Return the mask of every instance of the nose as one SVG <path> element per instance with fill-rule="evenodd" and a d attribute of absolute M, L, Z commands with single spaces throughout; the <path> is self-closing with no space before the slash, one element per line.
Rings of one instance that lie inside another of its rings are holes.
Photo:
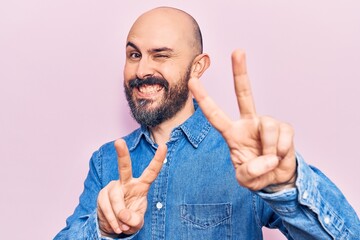
<path fill-rule="evenodd" d="M 145 78 L 153 76 L 155 72 L 154 68 L 151 63 L 151 61 L 146 58 L 142 57 L 138 64 L 138 65 L 136 74 L 139 79 L 145 79 Z"/>

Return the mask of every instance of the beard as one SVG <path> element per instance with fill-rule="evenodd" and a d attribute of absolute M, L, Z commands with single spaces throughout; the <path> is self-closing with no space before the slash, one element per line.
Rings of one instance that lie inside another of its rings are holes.
<path fill-rule="evenodd" d="M 189 67 L 187 71 L 183 77 L 173 86 L 169 87 L 168 82 L 163 78 L 153 77 L 149 77 L 145 79 L 138 79 L 138 78 L 130 80 L 128 86 L 124 83 L 124 87 L 127 100 L 133 117 L 139 124 L 144 125 L 150 127 L 154 127 L 171 118 L 184 107 L 189 95 L 188 82 L 190 78 L 190 72 L 191 68 Z M 133 89 L 138 88 L 145 84 L 148 85 L 159 85 L 164 91 L 162 98 L 159 103 L 157 107 L 152 108 L 150 105 L 152 105 L 154 101 L 150 99 L 135 99 L 133 95 Z"/>

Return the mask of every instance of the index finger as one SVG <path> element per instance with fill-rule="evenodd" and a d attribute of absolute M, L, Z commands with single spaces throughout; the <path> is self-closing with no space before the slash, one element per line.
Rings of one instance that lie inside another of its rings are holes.
<path fill-rule="evenodd" d="M 126 143 L 123 139 L 118 139 L 114 143 L 118 158 L 118 169 L 120 180 L 122 183 L 126 183 L 132 179 L 132 171 L 131 160 L 129 152 Z"/>
<path fill-rule="evenodd" d="M 244 51 L 240 50 L 235 50 L 232 55 L 232 66 L 235 89 L 236 95 L 240 113 L 241 118 L 252 118 L 256 116 L 255 104 L 253 98 L 249 79 L 247 74 L 246 63 L 246 56 Z"/>
<path fill-rule="evenodd" d="M 205 89 L 197 77 L 191 77 L 188 84 L 190 90 L 194 97 L 197 101 L 201 109 L 206 117 L 209 121 L 220 133 L 224 133 L 227 129 L 230 129 L 232 122 L 230 118 L 224 113 L 210 97 L 205 90 Z"/>
<path fill-rule="evenodd" d="M 166 157 L 167 149 L 166 145 L 159 145 L 157 150 L 155 153 L 154 157 L 149 164 L 142 174 L 139 179 L 140 181 L 145 183 L 150 184 L 156 179 L 162 167 L 165 157 Z"/>

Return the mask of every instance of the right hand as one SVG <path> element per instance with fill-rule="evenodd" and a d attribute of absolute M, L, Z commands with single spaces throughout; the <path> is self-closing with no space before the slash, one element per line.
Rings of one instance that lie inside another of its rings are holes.
<path fill-rule="evenodd" d="M 232 63 L 235 91 L 237 99 L 240 116 L 238 120 L 232 121 L 217 105 L 210 97 L 197 77 L 192 77 L 189 81 L 189 88 L 197 101 L 202 111 L 209 121 L 222 135 L 229 147 L 231 159 L 236 172 L 236 178 L 239 184 L 253 191 L 258 191 L 275 192 L 294 187 L 297 174 L 295 151 L 293 139 L 294 131 L 292 127 L 286 123 L 274 119 L 270 117 L 259 116 L 256 112 L 249 79 L 247 73 L 245 52 L 238 50 L 232 54 Z"/>
<path fill-rule="evenodd" d="M 133 178 L 130 155 L 128 149 L 124 140 L 119 139 L 114 142 L 118 157 L 118 162 L 119 180 L 112 181 L 99 192 L 97 203 L 97 213 L 100 231 L 105 236 L 117 235 L 123 233 L 128 234 L 132 234 L 138 231 L 144 225 L 144 217 L 147 207 L 147 195 L 151 184 L 157 177 L 162 167 L 167 151 L 166 145 L 159 145 L 154 157 L 139 178 Z"/>

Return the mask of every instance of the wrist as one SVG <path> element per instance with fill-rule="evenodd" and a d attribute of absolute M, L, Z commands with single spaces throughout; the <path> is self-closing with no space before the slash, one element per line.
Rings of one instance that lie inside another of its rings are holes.
<path fill-rule="evenodd" d="M 100 229 L 100 232 L 102 237 L 115 238 L 119 238 L 120 234 L 113 233 L 109 233 L 104 231 Z"/>
<path fill-rule="evenodd" d="M 293 176 L 287 181 L 282 183 L 275 184 L 271 184 L 261 190 L 262 192 L 269 193 L 274 193 L 282 191 L 282 190 L 294 188 L 297 186 L 295 185 L 297 176 L 296 171 Z"/>

